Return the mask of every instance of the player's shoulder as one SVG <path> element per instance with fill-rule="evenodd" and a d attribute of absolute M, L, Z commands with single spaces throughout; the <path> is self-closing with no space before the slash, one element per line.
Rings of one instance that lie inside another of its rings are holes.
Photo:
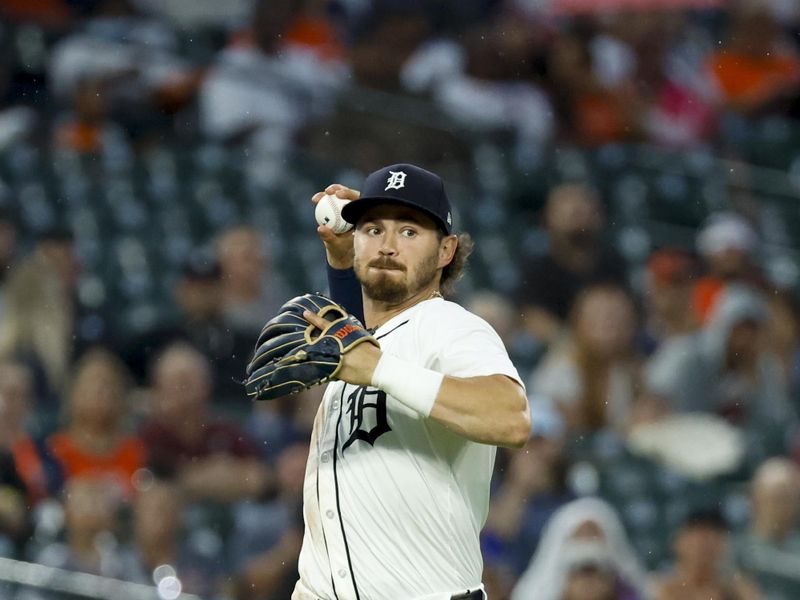
<path fill-rule="evenodd" d="M 451 329 L 491 329 L 490 325 L 483 319 L 457 303 L 442 299 L 435 299 L 423 303 L 418 314 L 418 323 L 428 329 L 437 329 L 443 327 Z"/>

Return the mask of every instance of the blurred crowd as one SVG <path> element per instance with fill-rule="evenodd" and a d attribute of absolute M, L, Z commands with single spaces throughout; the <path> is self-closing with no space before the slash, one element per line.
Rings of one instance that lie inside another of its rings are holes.
<path fill-rule="evenodd" d="M 86 154 L 122 137 L 140 147 L 169 135 L 210 139 L 245 147 L 260 160 L 281 155 L 298 145 L 326 154 L 337 151 L 345 162 L 369 169 L 384 162 L 389 142 L 410 159 L 464 151 L 451 139 L 415 139 L 414 118 L 400 132 L 392 120 L 395 106 L 419 119 L 478 134 L 511 137 L 521 152 L 560 139 L 587 145 L 645 141 L 676 147 L 735 138 L 743 120 L 773 114 L 796 117 L 799 112 L 800 59 L 797 35 L 800 13 L 796 3 L 779 0 L 655 3 L 673 9 L 646 10 L 647 2 L 604 1 L 581 11 L 565 0 L 371 1 L 361 0 L 237 0 L 222 10 L 210 2 L 131 0 L 43 0 L 35 3 L 7 0 L 0 9 L 6 17 L 0 30 L 0 107 L 0 145 L 26 135 L 48 136 L 58 145 Z M 633 12 L 613 7 L 634 4 L 646 9 Z M 364 114 L 365 105 L 376 107 L 378 115 Z M 404 105 L 399 99 L 425 101 Z"/>
<path fill-rule="evenodd" d="M 282 164 L 298 146 L 363 171 L 401 159 L 423 161 L 464 153 L 463 140 L 497 136 L 519 157 L 561 140 L 588 146 L 645 141 L 672 147 L 719 146 L 743 122 L 771 115 L 800 117 L 800 10 L 792 1 L 740 0 L 705 9 L 568 14 L 558 0 L 304 1 L 5 0 L 0 8 L 0 153 L 24 143 L 90 157 L 121 146 L 137 154 L 156 144 L 206 140 L 242 150 L 253 170 Z M 482 541 L 491 600 L 788 599 L 800 597 L 800 316 L 797 291 L 765 275 L 762 238 L 751 214 L 721 211 L 711 216 L 690 245 L 655 247 L 641 270 L 633 271 L 608 241 L 607 199 L 585 181 L 553 185 L 543 198 L 528 198 L 547 243 L 523 260 L 513 294 L 474 288 L 457 299 L 497 328 L 526 380 L 535 426 L 525 449 L 499 453 L 492 502 Z M 245 399 L 239 382 L 261 326 L 297 290 L 271 255 L 266 232 L 246 223 L 221 227 L 204 246 L 187 253 L 170 288 L 170 315 L 135 333 L 107 330 L 87 302 L 75 231 L 63 225 L 27 232 L 11 200 L 0 204 L 0 556 L 192 592 L 204 598 L 288 600 L 294 582 L 302 529 L 302 491 L 309 436 L 321 390 L 256 406 Z M 416 136 L 415 122 L 446 122 L 462 139 Z M 50 592 L 0 583 L 0 598 L 55 599 Z M 639 460 L 665 488 L 657 493 L 636 482 L 628 466 Z"/>

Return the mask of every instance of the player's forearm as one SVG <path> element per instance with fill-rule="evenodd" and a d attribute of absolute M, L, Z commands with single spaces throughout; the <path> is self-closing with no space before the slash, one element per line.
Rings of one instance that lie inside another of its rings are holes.
<path fill-rule="evenodd" d="M 528 439 L 530 431 L 530 417 L 527 399 L 521 384 L 504 375 L 496 375 L 465 378 L 450 377 L 418 365 L 409 363 L 392 355 L 382 353 L 375 347 L 362 344 L 365 348 L 357 367 L 352 368 L 342 379 L 358 385 L 371 385 L 386 392 L 402 403 L 424 416 L 433 418 L 452 430 L 473 441 L 500 446 L 521 447 Z"/>
<path fill-rule="evenodd" d="M 530 433 L 531 419 L 528 403 L 522 387 L 518 383 L 503 375 L 467 378 L 445 377 L 437 395 L 430 416 L 450 429 L 473 441 L 507 447 L 521 447 L 527 442 Z"/>

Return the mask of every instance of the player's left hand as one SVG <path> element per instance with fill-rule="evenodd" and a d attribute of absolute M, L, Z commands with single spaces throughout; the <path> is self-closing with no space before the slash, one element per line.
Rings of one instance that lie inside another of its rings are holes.
<path fill-rule="evenodd" d="M 340 305 L 320 294 L 311 293 L 291 299 L 282 306 L 280 312 L 266 324 L 258 338 L 252 358 L 246 368 L 245 386 L 247 395 L 257 400 L 270 400 L 299 392 L 332 379 L 341 380 L 359 385 L 369 385 L 380 354 L 378 342 L 362 325 L 357 318 L 351 315 Z M 372 346 L 372 351 L 361 350 L 362 346 Z"/>
<path fill-rule="evenodd" d="M 361 344 L 342 356 L 339 369 L 335 376 L 336 379 L 355 385 L 366 386 L 371 384 L 373 374 L 381 355 L 380 349 L 375 344 Z M 324 330 L 331 323 L 306 309 L 303 313 L 303 318 L 320 330 Z"/>

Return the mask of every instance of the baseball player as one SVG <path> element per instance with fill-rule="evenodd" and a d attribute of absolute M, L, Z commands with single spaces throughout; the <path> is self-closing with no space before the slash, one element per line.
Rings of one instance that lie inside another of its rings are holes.
<path fill-rule="evenodd" d="M 338 235 L 320 227 L 330 266 L 339 268 L 334 298 L 357 313 L 361 303 L 348 295 L 348 278 L 353 274 L 360 285 L 365 323 L 379 344 L 365 343 L 342 355 L 340 369 L 326 391 L 315 421 L 305 482 L 304 501 L 305 530 L 293 600 L 447 600 L 484 598 L 479 533 L 486 518 L 496 446 L 522 446 L 529 437 L 530 417 L 524 387 L 498 335 L 486 322 L 443 297 L 441 291 L 456 278 L 469 250 L 466 236 L 453 235 L 450 204 L 439 176 L 407 163 L 382 168 L 367 177 L 360 193 L 336 184 L 325 191 L 354 201 L 343 207 L 343 218 L 356 226 L 352 232 Z M 327 322 L 307 310 L 302 317 L 323 330 Z"/>

